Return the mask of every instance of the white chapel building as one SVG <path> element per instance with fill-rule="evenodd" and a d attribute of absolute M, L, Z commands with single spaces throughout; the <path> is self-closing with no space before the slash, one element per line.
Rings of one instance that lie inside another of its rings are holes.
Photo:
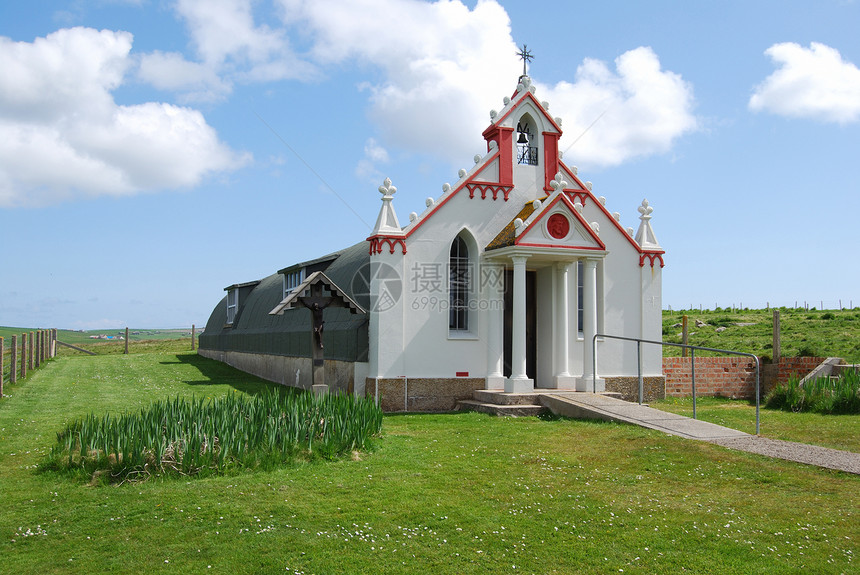
<path fill-rule="evenodd" d="M 479 388 L 520 394 L 539 389 L 617 391 L 633 397 L 639 362 L 636 343 L 605 337 L 594 337 L 598 334 L 653 340 L 661 340 L 661 274 L 665 255 L 651 227 L 651 208 L 646 200 L 639 207 L 639 230 L 621 226 L 619 212 L 610 212 L 605 198 L 593 195 L 590 183 L 580 180 L 575 167 L 565 165 L 560 155 L 561 120 L 548 115 L 548 105 L 538 100 L 530 78 L 524 74 L 501 110 L 491 112 L 491 124 L 483 131 L 487 152 L 474 158 L 472 169 L 460 171 L 458 182 L 443 185 L 441 196 L 427 198 L 425 211 L 401 219 L 395 211 L 396 189 L 388 179 L 378 190 L 382 195 L 379 215 L 370 236 L 353 246 L 314 260 L 293 264 L 262 280 L 229 285 L 200 339 L 200 353 L 280 383 L 309 388 L 313 382 L 313 357 L 324 355 L 325 381 L 329 388 L 376 397 L 387 411 L 449 411 Z M 310 292 L 311 284 L 322 284 L 322 291 L 340 302 L 323 312 L 324 324 L 315 329 L 309 310 L 292 304 L 298 295 Z M 641 364 L 652 397 L 664 394 L 661 346 L 642 345 Z"/>

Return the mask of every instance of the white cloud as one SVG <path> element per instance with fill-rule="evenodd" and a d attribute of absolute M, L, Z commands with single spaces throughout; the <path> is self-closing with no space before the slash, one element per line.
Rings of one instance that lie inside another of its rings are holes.
<path fill-rule="evenodd" d="M 221 78 L 213 68 L 201 63 L 186 60 L 182 54 L 173 52 L 167 53 L 157 51 L 141 56 L 138 71 L 138 78 L 161 90 L 177 91 L 186 92 L 185 100 L 194 101 L 211 101 L 220 99 L 230 93 L 232 86 Z"/>
<path fill-rule="evenodd" d="M 0 206 L 39 206 L 82 196 L 125 195 L 151 190 L 193 186 L 210 173 L 237 168 L 248 159 L 224 146 L 198 110 L 154 102 L 120 107 L 114 100 L 111 92 L 122 84 L 125 71 L 133 64 L 129 57 L 133 37 L 129 33 L 74 28 L 61 30 L 31 43 L 13 41 L 0 36 L 0 58 L 4 63 L 4 74 L 0 75 L 0 143 Z"/>
<path fill-rule="evenodd" d="M 139 78 L 160 89 L 181 92 L 185 101 L 211 101 L 221 99 L 230 93 L 234 82 L 266 82 L 287 79 L 311 78 L 316 76 L 315 66 L 293 54 L 285 29 L 273 29 L 266 25 L 255 25 L 252 0 L 178 0 L 175 4 L 175 11 L 188 27 L 193 48 L 199 61 L 188 60 L 183 54 L 175 52 L 165 53 L 157 51 L 141 56 Z"/>
<path fill-rule="evenodd" d="M 860 120 L 860 69 L 853 63 L 844 61 L 837 50 L 826 45 L 813 42 L 808 49 L 791 42 L 775 44 L 764 52 L 780 67 L 756 87 L 749 101 L 749 108 L 755 111 L 763 110 L 790 117 L 804 117 L 827 122 L 847 123 Z"/>
<path fill-rule="evenodd" d="M 386 144 L 415 152 L 432 154 L 452 162 L 461 162 L 486 149 L 480 135 L 490 120 L 488 113 L 491 107 L 501 108 L 501 98 L 513 91 L 519 68 L 508 15 L 496 2 L 480 0 L 472 11 L 459 1 L 426 2 L 415 0 L 358 0 L 346 3 L 329 0 L 306 1 L 282 0 L 286 22 L 302 30 L 313 41 L 309 56 L 322 65 L 334 65 L 349 61 L 380 69 L 385 77 L 380 81 L 362 85 L 370 95 L 370 114 Z"/>
<path fill-rule="evenodd" d="M 305 31 L 312 39 L 311 56 L 323 66 L 352 61 L 381 68 L 384 79 L 362 86 L 370 93 L 370 115 L 386 145 L 443 158 L 458 166 L 477 152 L 485 151 L 480 134 L 489 123 L 489 109 L 501 109 L 503 97 L 512 93 L 521 70 L 506 11 L 494 0 L 480 0 L 472 11 L 460 1 L 423 2 L 416 0 L 357 0 L 346 4 L 332 0 L 281 0 L 286 22 Z M 697 128 L 691 87 L 679 75 L 662 69 L 657 55 L 649 48 L 640 47 L 617 57 L 615 72 L 601 61 L 586 59 L 577 70 L 575 83 L 561 82 L 553 86 L 538 86 L 538 98 L 552 101 L 552 113 L 563 117 L 565 134 L 561 144 L 565 148 L 605 111 L 605 115 L 570 151 L 574 160 L 584 165 L 612 166 L 632 158 L 667 152 L 678 137 Z"/>
<path fill-rule="evenodd" d="M 650 47 L 640 47 L 624 53 L 615 60 L 616 70 L 612 71 L 605 62 L 587 58 L 577 69 L 574 83 L 560 82 L 554 86 L 542 87 L 538 84 L 538 96 L 552 105 L 551 113 L 562 117 L 564 134 L 559 146 L 567 162 L 592 167 L 613 166 L 634 158 L 668 152 L 677 138 L 696 129 L 698 122 L 692 111 L 694 101 L 692 87 L 677 74 L 662 69 L 657 56 Z"/>
<path fill-rule="evenodd" d="M 386 149 L 379 145 L 377 141 L 373 138 L 368 138 L 365 144 L 364 151 L 364 157 L 358 162 L 355 172 L 358 177 L 364 180 L 374 181 L 378 180 L 382 177 L 378 167 L 379 164 L 385 164 L 389 162 L 389 155 Z"/>

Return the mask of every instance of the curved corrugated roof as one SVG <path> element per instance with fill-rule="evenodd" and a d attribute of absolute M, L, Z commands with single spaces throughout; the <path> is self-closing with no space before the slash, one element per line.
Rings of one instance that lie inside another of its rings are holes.
<path fill-rule="evenodd" d="M 304 357 L 311 357 L 311 317 L 309 311 L 302 309 L 287 310 L 283 315 L 268 315 L 283 299 L 283 276 L 278 272 L 261 280 L 247 293 L 240 293 L 239 312 L 233 325 L 226 325 L 227 310 L 226 295 L 215 307 L 200 338 L 200 347 L 206 349 Z M 368 350 L 368 319 L 366 315 L 355 315 L 343 308 L 332 308 L 325 311 L 325 358 L 347 361 L 366 361 Z M 326 275 L 346 293 L 367 310 L 369 306 L 369 296 L 360 272 L 363 266 L 369 266 L 370 258 L 367 243 L 363 241 L 341 251 L 325 270 Z M 324 257 L 319 259 L 312 262 L 326 261 Z M 284 270 L 296 268 L 291 266 Z"/>

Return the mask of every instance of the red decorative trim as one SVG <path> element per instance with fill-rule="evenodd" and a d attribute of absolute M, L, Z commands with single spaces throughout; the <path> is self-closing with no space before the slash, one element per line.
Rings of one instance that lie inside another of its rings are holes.
<path fill-rule="evenodd" d="M 469 192 L 469 198 L 474 200 L 474 195 L 476 191 L 480 191 L 481 199 L 486 199 L 487 192 L 492 192 L 492 199 L 496 200 L 500 192 L 503 193 L 504 201 L 508 201 L 509 195 L 513 188 L 513 186 L 499 183 L 467 182 L 466 186 Z"/>
<path fill-rule="evenodd" d="M 549 205 L 541 208 L 542 212 L 518 237 L 514 243 L 519 246 L 540 247 L 569 247 L 577 249 L 588 249 L 605 250 L 606 246 L 584 218 L 575 208 L 570 199 L 564 194 L 559 194 Z M 544 219 L 549 212 L 558 202 L 564 203 L 567 207 L 571 215 L 582 225 L 586 232 L 597 243 L 599 247 L 588 248 L 572 246 L 564 246 L 560 244 L 545 245 L 543 244 L 531 244 L 521 243 L 520 239 L 524 239 L 531 229 Z"/>
<path fill-rule="evenodd" d="M 598 201 L 592 192 L 588 191 L 583 182 L 576 176 L 572 172 L 562 161 L 559 161 L 560 169 L 563 169 L 567 175 L 571 177 L 582 189 L 575 191 L 575 194 L 583 194 L 594 199 L 594 203 L 605 215 L 609 222 L 617 228 L 622 235 L 628 242 L 638 253 L 642 254 L 643 250 L 627 232 L 621 225 L 609 212 L 603 204 Z M 581 202 L 585 205 L 585 201 Z"/>
<path fill-rule="evenodd" d="M 500 128 L 500 134 L 497 142 L 499 151 L 499 182 L 504 185 L 508 185 L 513 186 L 514 181 L 513 174 L 513 168 L 514 128 Z"/>
<path fill-rule="evenodd" d="M 588 197 L 588 192 L 584 188 L 583 190 L 565 189 L 564 191 L 568 196 L 574 204 L 577 199 L 584 206 Z"/>
<path fill-rule="evenodd" d="M 567 236 L 570 230 L 570 222 L 567 217 L 560 213 L 553 213 L 548 219 L 546 224 L 548 233 L 555 239 L 562 240 Z"/>
<path fill-rule="evenodd" d="M 393 254 L 395 250 L 395 247 L 398 243 L 402 249 L 402 254 L 406 254 L 407 250 L 404 238 L 398 237 L 373 236 L 366 239 L 370 242 L 369 253 L 370 255 L 381 254 L 383 251 L 383 244 L 388 244 L 390 249 L 388 253 Z"/>
<path fill-rule="evenodd" d="M 519 247 L 550 248 L 584 250 L 604 251 L 606 247 L 594 246 L 581 246 L 557 244 L 522 243 L 515 244 Z"/>
<path fill-rule="evenodd" d="M 639 262 L 640 267 L 643 267 L 646 259 L 650 260 L 650 265 L 653 269 L 655 262 L 655 260 L 659 260 L 660 266 L 661 268 L 665 266 L 664 261 L 662 256 L 664 252 L 641 252 Z"/>
<path fill-rule="evenodd" d="M 457 373 L 456 371 L 456 377 L 469 377 L 469 372 L 462 372 L 458 371 Z"/>
<path fill-rule="evenodd" d="M 558 171 L 559 160 L 558 155 L 558 145 L 560 133 L 543 132 L 544 143 L 545 191 L 552 191 L 551 183 Z"/>
<path fill-rule="evenodd" d="M 562 131 L 560 126 L 555 121 L 555 120 L 544 111 L 542 106 L 534 95 L 530 91 L 526 90 L 525 95 L 520 101 L 515 103 L 504 115 L 496 117 L 491 125 L 486 129 L 482 135 L 486 138 L 488 134 L 492 133 L 494 128 L 496 128 L 501 123 L 517 109 L 520 107 L 525 99 L 531 99 L 537 108 L 542 114 L 559 133 L 561 136 Z M 512 99 L 512 100 L 516 99 L 518 93 L 516 91 Z"/>

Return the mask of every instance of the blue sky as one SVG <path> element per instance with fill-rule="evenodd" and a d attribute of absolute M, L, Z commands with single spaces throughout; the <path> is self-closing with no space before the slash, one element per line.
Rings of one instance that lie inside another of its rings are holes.
<path fill-rule="evenodd" d="M 2 2 L 0 18 L 0 325 L 73 328 L 172 327 L 204 324 L 227 285 L 263 278 L 286 266 L 351 245 L 366 238 L 380 207 L 377 188 L 386 176 L 399 188 L 393 204 L 403 222 L 486 148 L 480 135 L 522 72 L 515 50 L 525 42 L 535 55 L 529 71 L 541 99 L 562 119 L 564 160 L 589 181 L 626 226 L 637 227 L 637 208 L 645 197 L 654 208 L 652 225 L 667 254 L 663 285 L 663 308 L 786 305 L 860 306 L 857 215 L 860 204 L 860 1 L 580 2 L 357 0 L 348 2 L 284 0 L 83 0 L 68 2 Z"/>

